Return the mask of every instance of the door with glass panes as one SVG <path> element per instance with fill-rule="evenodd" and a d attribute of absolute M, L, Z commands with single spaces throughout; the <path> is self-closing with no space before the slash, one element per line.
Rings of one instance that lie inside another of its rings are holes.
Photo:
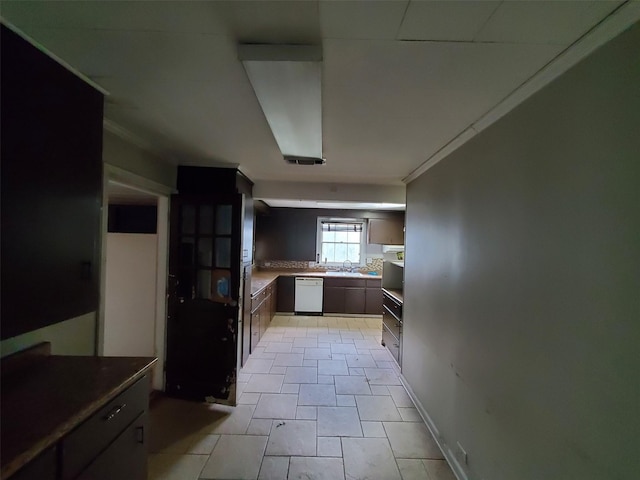
<path fill-rule="evenodd" d="M 202 401 L 223 401 L 235 405 L 235 391 L 238 344 L 238 324 L 241 264 L 241 217 L 242 195 L 231 194 L 220 196 L 173 195 L 171 205 L 170 246 L 166 365 L 166 393 L 171 396 Z"/>

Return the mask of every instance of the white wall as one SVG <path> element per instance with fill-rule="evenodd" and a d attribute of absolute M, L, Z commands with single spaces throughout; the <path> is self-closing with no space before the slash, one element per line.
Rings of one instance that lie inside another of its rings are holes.
<path fill-rule="evenodd" d="M 403 375 L 432 423 L 449 458 L 454 460 L 457 441 L 468 451 L 468 465 L 460 462 L 458 473 L 474 480 L 606 480 L 638 478 L 640 414 L 640 24 L 636 24 L 492 125 L 407 186 Z"/>
<path fill-rule="evenodd" d="M 107 233 L 105 312 L 103 355 L 108 356 L 155 356 L 156 316 L 157 243 L 158 239 L 157 234 L 139 234 Z"/>

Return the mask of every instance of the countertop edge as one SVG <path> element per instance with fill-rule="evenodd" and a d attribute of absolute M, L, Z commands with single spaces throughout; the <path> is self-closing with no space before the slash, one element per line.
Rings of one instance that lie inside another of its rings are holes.
<path fill-rule="evenodd" d="M 355 272 L 351 275 L 347 274 L 343 275 L 335 275 L 330 273 L 318 271 L 276 271 L 262 270 L 252 275 L 252 284 L 254 275 L 263 277 L 260 282 L 266 282 L 256 289 L 251 291 L 251 298 L 253 298 L 274 282 L 281 276 L 286 276 L 293 277 L 298 276 L 327 278 L 337 278 L 360 279 L 376 280 L 381 281 L 383 276 L 379 275 L 371 275 Z M 272 278 L 267 277 L 272 276 Z"/>
<path fill-rule="evenodd" d="M 81 410 L 72 418 L 65 422 L 62 426 L 40 440 L 27 450 L 13 458 L 10 462 L 2 466 L 0 474 L 0 480 L 6 480 L 20 469 L 56 443 L 75 428 L 86 420 L 98 410 L 135 382 L 144 376 L 159 359 L 153 358 L 143 367 L 133 374 L 128 377 L 102 397 Z"/>

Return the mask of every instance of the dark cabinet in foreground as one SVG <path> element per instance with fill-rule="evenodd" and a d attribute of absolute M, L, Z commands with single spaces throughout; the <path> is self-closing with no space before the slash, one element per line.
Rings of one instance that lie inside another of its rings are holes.
<path fill-rule="evenodd" d="M 325 277 L 324 281 L 323 298 L 323 313 L 330 313 L 363 314 L 381 314 L 382 297 L 381 284 L 380 278 L 343 278 Z"/>

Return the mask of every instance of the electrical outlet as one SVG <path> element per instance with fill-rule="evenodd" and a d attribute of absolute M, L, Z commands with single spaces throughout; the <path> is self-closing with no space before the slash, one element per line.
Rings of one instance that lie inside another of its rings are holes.
<path fill-rule="evenodd" d="M 312 261 L 309 261 L 308 263 L 308 267 L 311 268 L 315 267 L 316 266 L 316 262 Z"/>
<path fill-rule="evenodd" d="M 366 263 L 369 264 L 373 263 L 373 258 L 371 257 L 367 257 L 366 259 Z"/>
<path fill-rule="evenodd" d="M 267 267 L 271 266 L 271 262 L 265 262 L 265 267 Z"/>
<path fill-rule="evenodd" d="M 457 449 L 456 454 L 460 462 L 461 462 L 465 465 L 468 465 L 468 456 L 466 451 L 461 445 L 458 441 L 457 444 Z"/>

